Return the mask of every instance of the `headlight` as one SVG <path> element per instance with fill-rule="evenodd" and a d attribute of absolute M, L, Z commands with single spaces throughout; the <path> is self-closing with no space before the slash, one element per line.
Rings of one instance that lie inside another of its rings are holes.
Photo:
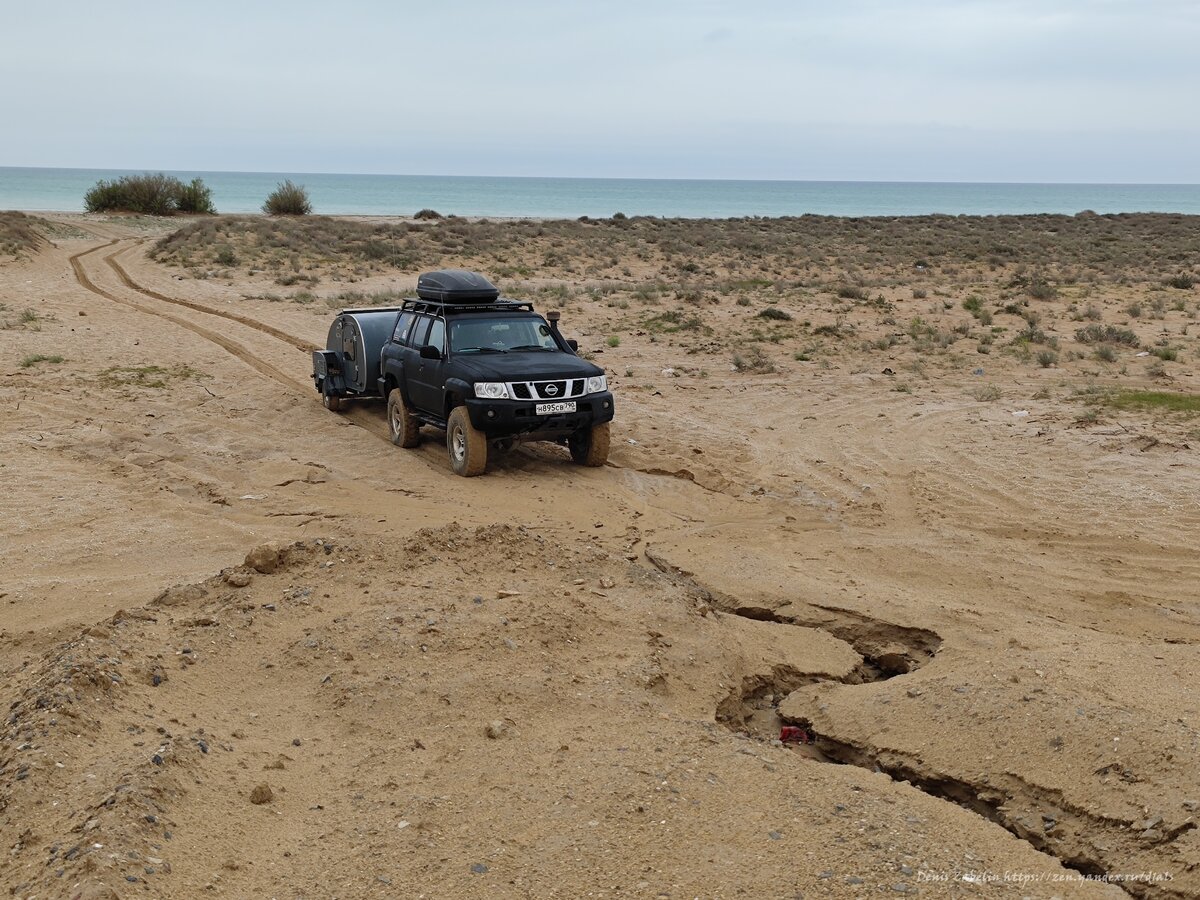
<path fill-rule="evenodd" d="M 485 383 L 481 382 L 474 385 L 475 396 L 478 398 L 491 399 L 509 399 L 510 397 L 506 383 Z"/>
<path fill-rule="evenodd" d="M 603 392 L 607 390 L 607 382 L 605 374 L 588 378 L 586 384 L 586 393 L 590 394 Z"/>

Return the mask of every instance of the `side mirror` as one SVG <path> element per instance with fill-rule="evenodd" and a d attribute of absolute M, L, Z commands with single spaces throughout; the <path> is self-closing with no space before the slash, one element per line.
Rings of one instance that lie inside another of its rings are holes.
<path fill-rule="evenodd" d="M 419 358 L 431 360 L 440 360 L 443 356 L 435 346 L 427 344 L 421 347 L 419 351 Z"/>
<path fill-rule="evenodd" d="M 568 339 L 566 342 L 572 351 L 577 351 L 579 346 L 577 339 Z"/>

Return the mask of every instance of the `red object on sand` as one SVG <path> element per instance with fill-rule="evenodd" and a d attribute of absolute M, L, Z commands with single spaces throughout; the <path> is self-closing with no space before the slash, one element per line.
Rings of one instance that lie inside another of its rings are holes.
<path fill-rule="evenodd" d="M 781 726 L 780 739 L 782 743 L 801 743 L 808 744 L 812 742 L 809 733 L 802 728 L 795 726 Z"/>

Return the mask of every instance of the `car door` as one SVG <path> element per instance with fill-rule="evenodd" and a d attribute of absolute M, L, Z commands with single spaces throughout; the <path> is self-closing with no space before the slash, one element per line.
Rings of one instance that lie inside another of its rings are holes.
<path fill-rule="evenodd" d="M 399 316 L 390 339 L 384 346 L 381 353 L 381 378 L 391 376 L 399 382 L 403 380 L 404 362 L 408 334 L 416 316 L 412 311 L 404 311 Z"/>
<path fill-rule="evenodd" d="M 419 409 L 439 416 L 443 414 L 443 395 L 446 340 L 445 323 L 443 319 L 422 316 L 414 326 L 406 359 L 405 369 L 409 400 Z M 420 350 L 424 345 L 433 345 L 442 356 L 438 359 L 426 359 L 421 357 Z"/>

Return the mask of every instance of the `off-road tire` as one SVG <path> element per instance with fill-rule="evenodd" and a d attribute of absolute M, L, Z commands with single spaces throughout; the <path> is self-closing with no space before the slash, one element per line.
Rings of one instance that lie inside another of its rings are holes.
<path fill-rule="evenodd" d="M 397 388 L 393 388 L 388 394 L 387 403 L 387 417 L 390 440 L 397 446 L 405 448 L 413 448 L 419 445 L 420 439 L 420 424 L 403 399 L 401 391 Z"/>
<path fill-rule="evenodd" d="M 576 432 L 568 437 L 568 448 L 574 461 L 579 464 L 591 467 L 599 467 L 605 464 L 609 455 L 610 443 L 610 423 L 606 422 Z"/>
<path fill-rule="evenodd" d="M 342 399 L 334 394 L 323 393 L 322 397 L 322 401 L 325 408 L 333 412 L 337 412 L 341 410 L 342 406 Z"/>
<path fill-rule="evenodd" d="M 465 406 L 458 406 L 452 412 L 447 423 L 446 436 L 448 453 L 451 467 L 455 473 L 465 477 L 473 477 L 483 473 L 487 466 L 488 444 L 485 435 L 473 426 Z"/>

